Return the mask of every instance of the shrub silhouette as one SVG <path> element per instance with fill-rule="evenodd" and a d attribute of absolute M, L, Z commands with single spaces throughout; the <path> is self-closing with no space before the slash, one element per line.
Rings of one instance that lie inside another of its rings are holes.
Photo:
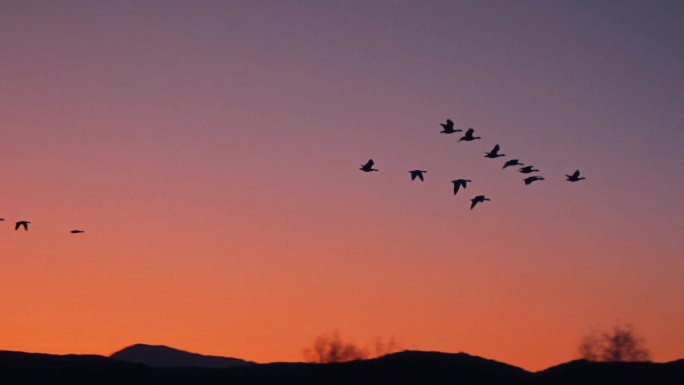
<path fill-rule="evenodd" d="M 579 351 L 582 358 L 592 361 L 604 361 L 608 362 L 623 361 L 650 361 L 650 353 L 643 345 L 643 340 L 636 335 L 631 325 L 616 325 L 611 330 L 598 333 L 591 333 L 586 336 L 580 346 Z"/>
<path fill-rule="evenodd" d="M 328 363 L 343 362 L 363 359 L 367 357 L 367 353 L 356 345 L 348 342 L 343 341 L 337 330 L 331 333 L 320 335 L 315 339 L 312 347 L 304 350 L 305 359 L 310 362 L 323 363 Z"/>

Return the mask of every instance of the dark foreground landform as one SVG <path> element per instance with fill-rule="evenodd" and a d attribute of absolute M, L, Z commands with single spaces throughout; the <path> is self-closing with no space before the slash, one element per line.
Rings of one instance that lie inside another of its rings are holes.
<path fill-rule="evenodd" d="M 139 363 L 154 367 L 194 367 L 217 368 L 229 368 L 239 366 L 255 364 L 254 362 L 244 360 L 230 357 L 211 356 L 193 353 L 161 345 L 157 345 L 135 344 L 113 353 L 110 357 L 119 361 L 123 361 L 131 363 Z"/>
<path fill-rule="evenodd" d="M 115 358 L 91 355 L 55 355 L 0 351 L 0 383 L 9 385 L 22 384 L 84 384 L 95 385 L 118 384 L 187 384 L 192 385 L 215 384 L 314 384 L 318 385 L 407 384 L 425 385 L 436 384 L 528 384 L 532 385 L 549 384 L 605 385 L 609 384 L 684 385 L 684 360 L 662 363 L 601 363 L 579 360 L 566 363 L 538 372 L 530 372 L 514 366 L 462 353 L 453 354 L 436 352 L 406 351 L 374 359 L 332 364 L 282 363 L 256 364 L 241 360 L 244 364 L 227 368 L 197 367 L 150 366 L 146 364 L 127 362 Z M 220 365 L 234 361 L 215 360 L 219 357 L 203 356 Z"/>

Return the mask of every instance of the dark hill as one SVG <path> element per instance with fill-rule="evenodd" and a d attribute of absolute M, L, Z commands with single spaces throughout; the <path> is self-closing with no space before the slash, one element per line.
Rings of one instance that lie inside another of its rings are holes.
<path fill-rule="evenodd" d="M 576 360 L 549 368 L 543 371 L 534 373 L 538 384 L 547 384 L 568 385 L 572 384 L 593 385 L 624 385 L 633 384 L 684 385 L 684 359 L 667 363 L 637 362 L 592 362 L 584 360 Z"/>
<path fill-rule="evenodd" d="M 534 374 L 503 363 L 461 353 L 455 354 L 432 352 L 408 351 L 389 355 L 375 359 L 333 364 L 279 363 L 243 365 L 225 369 L 193 367 L 156 367 L 125 362 L 101 356 L 73 355 L 62 356 L 0 351 L 0 383 L 13 385 L 34 384 L 48 385 L 55 384 L 96 384 L 100 385 L 175 384 L 203 385 L 234 384 L 249 385 L 272 384 L 324 384 L 328 385 L 403 384 L 429 385 L 434 384 L 558 385 L 573 384 L 591 385 L 632 384 L 657 385 L 684 384 L 684 360 L 667 363 L 599 363 L 583 361 L 571 361 Z"/>
<path fill-rule="evenodd" d="M 236 368 L 231 371 L 231 379 L 241 384 L 269 384 L 280 383 L 285 379 L 287 383 L 306 384 L 419 384 L 423 385 L 438 384 L 528 384 L 531 374 L 522 369 L 502 363 L 473 356 L 462 353 L 454 354 L 434 352 L 406 351 L 374 359 L 332 364 L 312 364 L 278 363 Z"/>
<path fill-rule="evenodd" d="M 78 355 L 60 356 L 11 352 L 0 352 L 0 372 L 6 384 L 96 384 L 100 385 L 119 384 L 188 384 L 192 385 L 215 384 L 318 384 L 340 385 L 345 384 L 418 384 L 422 385 L 439 384 L 527 384 L 531 374 L 517 367 L 461 353 L 455 354 L 407 351 L 375 359 L 333 364 L 279 363 L 245 365 L 224 369 L 189 367 L 155 367 L 124 362 L 100 356 L 82 356 Z"/>
<path fill-rule="evenodd" d="M 193 367 L 216 368 L 229 368 L 244 365 L 250 365 L 255 363 L 235 358 L 203 355 L 180 350 L 160 345 L 153 345 L 137 344 L 125 348 L 111 355 L 115 360 L 133 363 L 139 363 L 154 367 Z"/>
<path fill-rule="evenodd" d="M 113 384 L 142 383 L 137 379 L 153 377 L 154 368 L 143 365 L 119 362 L 103 356 L 85 355 L 55 355 L 2 351 L 0 351 L 0 383 L 13 385 L 34 384 L 95 384 L 108 385 Z"/>

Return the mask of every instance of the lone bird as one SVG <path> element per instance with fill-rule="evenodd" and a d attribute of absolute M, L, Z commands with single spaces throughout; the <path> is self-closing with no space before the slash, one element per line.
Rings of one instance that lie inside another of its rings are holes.
<path fill-rule="evenodd" d="M 489 152 L 485 152 L 485 157 L 494 159 L 495 158 L 502 157 L 506 155 L 504 154 L 499 154 L 500 147 L 498 144 Z"/>
<path fill-rule="evenodd" d="M 455 196 L 458 192 L 460 187 L 466 188 L 468 182 L 472 182 L 471 180 L 459 179 L 451 181 L 453 184 L 453 193 Z"/>
<path fill-rule="evenodd" d="M 491 199 L 485 197 L 485 195 L 478 195 L 471 199 L 471 203 L 472 202 L 470 207 L 471 211 L 478 203 L 482 203 L 485 201 L 490 201 Z"/>
<path fill-rule="evenodd" d="M 0 218 L 0 221 L 4 221 L 5 219 L 4 218 Z"/>
<path fill-rule="evenodd" d="M 477 137 L 473 136 L 474 132 L 474 130 L 473 128 L 469 128 L 464 135 L 464 136 L 459 139 L 459 143 L 461 141 L 472 141 L 477 139 L 481 139 L 481 137 Z"/>
<path fill-rule="evenodd" d="M 24 230 L 27 231 L 28 229 L 28 224 L 32 223 L 28 221 L 19 221 L 15 223 L 15 231 L 17 231 L 20 227 L 24 227 Z"/>
<path fill-rule="evenodd" d="M 567 175 L 566 173 L 566 180 L 570 182 L 578 182 L 578 181 L 586 179 L 585 177 L 580 177 L 580 172 L 581 171 L 577 170 L 571 175 Z"/>
<path fill-rule="evenodd" d="M 524 166 L 523 162 L 522 164 L 518 159 L 513 159 L 506 161 L 503 167 L 502 168 L 504 169 L 510 166 Z"/>
<path fill-rule="evenodd" d="M 425 173 L 428 171 L 424 170 L 413 170 L 409 171 L 411 178 L 412 182 L 416 177 L 420 179 L 421 182 L 425 180 L 424 179 L 423 173 Z"/>
<path fill-rule="evenodd" d="M 528 174 L 533 172 L 537 172 L 540 170 L 532 168 L 535 166 L 524 166 L 526 167 L 521 167 L 519 170 L 519 172 L 526 174 Z"/>
<path fill-rule="evenodd" d="M 453 133 L 463 131 L 460 129 L 454 129 L 454 124 L 452 120 L 448 119 L 447 118 L 446 123 L 440 123 L 443 129 L 442 129 L 441 133 L 447 134 L 451 134 Z"/>
<path fill-rule="evenodd" d="M 545 178 L 540 176 L 532 176 L 524 179 L 524 181 L 525 185 L 529 185 L 534 182 L 540 180 L 545 180 Z"/>
<path fill-rule="evenodd" d="M 361 165 L 360 170 L 364 171 L 365 172 L 379 171 L 378 169 L 374 169 L 373 167 L 374 163 L 373 159 L 369 159 L 366 164 Z"/>
<path fill-rule="evenodd" d="M 86 232 L 82 230 L 74 229 L 76 230 L 71 230 L 70 233 L 73 234 L 80 234 Z"/>

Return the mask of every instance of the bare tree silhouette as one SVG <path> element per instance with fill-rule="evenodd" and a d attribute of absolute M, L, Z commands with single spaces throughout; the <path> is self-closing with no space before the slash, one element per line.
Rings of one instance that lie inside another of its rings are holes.
<path fill-rule="evenodd" d="M 320 335 L 315 339 L 312 347 L 304 350 L 304 356 L 307 361 L 319 363 L 328 363 L 343 362 L 363 359 L 367 357 L 367 353 L 355 344 L 343 341 L 336 329 L 331 333 Z"/>
<path fill-rule="evenodd" d="M 594 332 L 587 334 L 579 347 L 579 351 L 582 358 L 592 361 L 605 361 L 609 362 L 622 361 L 650 361 L 650 352 L 644 347 L 643 339 L 636 335 L 632 326 L 628 324 L 626 325 L 615 325 L 611 330 L 598 333 Z"/>

